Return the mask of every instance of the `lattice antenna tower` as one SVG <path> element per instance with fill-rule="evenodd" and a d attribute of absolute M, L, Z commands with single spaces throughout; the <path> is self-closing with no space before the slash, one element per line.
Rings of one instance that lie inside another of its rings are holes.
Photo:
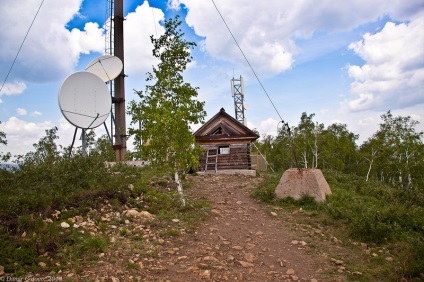
<path fill-rule="evenodd" d="M 244 84 L 242 76 L 239 77 L 241 78 L 235 78 L 233 77 L 230 82 L 231 82 L 231 86 L 232 96 L 234 100 L 235 116 L 236 120 L 245 125 L 246 125 L 246 121 L 244 113 L 245 108 L 244 103 Z"/>

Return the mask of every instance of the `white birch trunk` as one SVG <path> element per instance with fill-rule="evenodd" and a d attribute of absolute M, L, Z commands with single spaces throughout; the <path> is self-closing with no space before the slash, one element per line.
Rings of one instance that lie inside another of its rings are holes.
<path fill-rule="evenodd" d="M 184 207 L 185 205 L 185 197 L 184 199 L 183 191 L 182 182 L 177 171 L 175 173 L 175 181 L 177 184 L 177 190 L 181 197 L 182 206 Z"/>

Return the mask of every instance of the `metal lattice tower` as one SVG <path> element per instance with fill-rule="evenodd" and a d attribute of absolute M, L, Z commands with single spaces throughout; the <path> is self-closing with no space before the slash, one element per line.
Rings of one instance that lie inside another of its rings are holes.
<path fill-rule="evenodd" d="M 232 95 L 234 99 L 235 117 L 236 120 L 245 125 L 246 125 L 246 122 L 244 112 L 245 107 L 244 106 L 244 86 L 243 77 L 242 79 L 241 75 L 239 79 L 233 78 L 231 80 L 231 87 Z"/>

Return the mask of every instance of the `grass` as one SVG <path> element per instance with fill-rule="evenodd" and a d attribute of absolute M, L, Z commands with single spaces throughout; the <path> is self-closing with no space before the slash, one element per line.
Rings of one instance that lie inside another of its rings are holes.
<path fill-rule="evenodd" d="M 307 196 L 297 201 L 291 198 L 281 200 L 275 199 L 274 192 L 282 174 L 267 174 L 265 180 L 258 188 L 252 191 L 253 196 L 274 206 L 278 206 L 290 211 L 303 209 L 309 218 L 316 217 L 320 219 L 321 223 L 339 230 L 340 236 L 345 236 L 347 240 L 363 242 L 373 246 L 383 248 L 396 257 L 398 261 L 397 268 L 388 268 L 385 261 L 375 266 L 379 272 L 374 274 L 381 278 L 387 277 L 420 277 L 424 272 L 424 191 L 418 190 L 400 190 L 375 181 L 366 182 L 362 179 L 353 175 L 348 175 L 332 171 L 323 171 L 332 191 L 332 195 L 328 196 L 326 203 L 319 203 Z M 354 280 L 359 277 L 350 277 Z"/>
<path fill-rule="evenodd" d="M 0 264 L 8 274 L 21 275 L 31 272 L 36 273 L 41 271 L 54 272 L 71 268 L 76 272 L 81 271 L 83 264 L 97 259 L 100 253 L 105 253 L 109 247 L 110 225 L 124 223 L 124 218 L 109 222 L 102 220 L 104 209 L 120 213 L 130 207 L 140 211 L 146 210 L 157 216 L 149 227 L 162 232 L 163 236 L 178 236 L 183 228 L 189 230 L 206 218 L 206 211 L 211 207 L 207 202 L 186 198 L 187 205 L 182 208 L 180 196 L 175 192 L 175 186 L 168 172 L 152 168 L 143 169 L 117 165 L 112 168 L 106 168 L 102 160 L 94 155 L 84 158 L 77 156 L 72 158 L 58 157 L 52 162 L 34 164 L 26 163 L 14 171 L 1 171 L 0 188 Z M 72 219 L 78 216 L 83 217 L 85 222 L 89 217 L 94 225 L 89 228 L 74 228 Z M 142 237 L 130 236 L 131 224 L 115 231 L 115 235 L 130 238 L 142 243 Z M 176 217 L 180 220 L 178 227 L 171 221 Z M 71 227 L 61 228 L 61 222 L 67 222 Z M 39 267 L 40 262 L 46 263 L 46 267 Z M 129 184 L 134 184 L 130 190 Z M 186 186 L 191 187 L 187 181 Z M 172 224 L 173 228 L 167 228 Z M 54 264 L 59 262 L 60 266 Z"/>

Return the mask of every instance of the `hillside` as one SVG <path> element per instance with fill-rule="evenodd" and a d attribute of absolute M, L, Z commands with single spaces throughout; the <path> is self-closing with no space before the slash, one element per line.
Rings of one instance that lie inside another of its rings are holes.
<path fill-rule="evenodd" d="M 27 271 L 12 276 L 19 277 L 23 275 L 44 277 L 52 275 L 74 281 L 232 281 L 384 281 L 386 277 L 400 278 L 399 267 L 403 262 L 385 246 L 352 241 L 347 237 L 346 226 L 341 222 L 335 222 L 327 216 L 300 208 L 284 208 L 267 205 L 252 197 L 251 193 L 263 185 L 264 177 L 232 176 L 209 176 L 205 177 L 199 176 L 188 176 L 185 187 L 190 199 L 186 210 L 175 210 L 178 200 L 159 192 L 169 190 L 169 179 L 160 177 L 146 179 L 158 192 L 153 194 L 145 191 L 144 196 L 129 200 L 123 205 L 112 199 L 106 200 L 86 214 L 74 215 L 66 220 L 57 221 L 63 233 L 72 236 L 79 234 L 88 234 L 91 239 L 84 241 L 85 249 L 70 245 L 68 249 L 55 255 L 47 252 L 41 256 L 43 260 L 33 272 Z M 127 188 L 137 191 L 138 183 Z M 52 269 L 48 273 L 42 270 L 47 268 Z"/>

